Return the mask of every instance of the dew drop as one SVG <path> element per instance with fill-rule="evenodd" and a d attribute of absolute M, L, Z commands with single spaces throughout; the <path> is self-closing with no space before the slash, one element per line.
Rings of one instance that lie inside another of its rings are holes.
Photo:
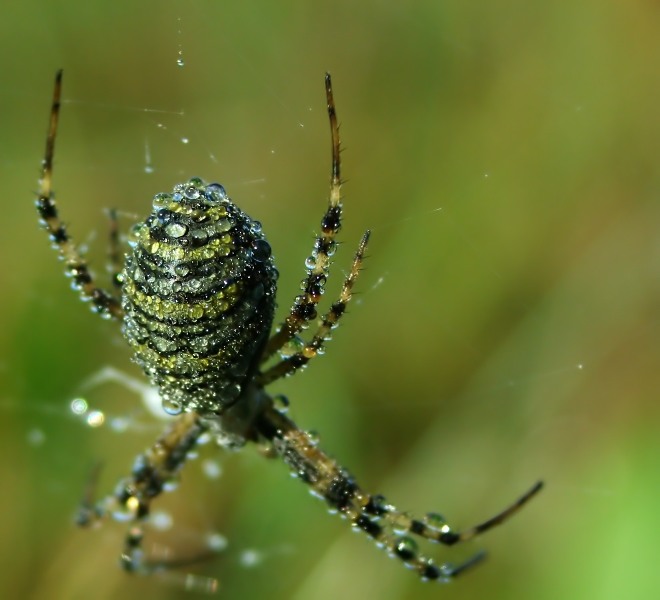
<path fill-rule="evenodd" d="M 410 561 L 416 557 L 418 550 L 417 543 L 410 537 L 405 536 L 398 539 L 395 544 L 394 549 L 395 554 L 401 559 L 405 561 Z"/>
<path fill-rule="evenodd" d="M 236 383 L 231 384 L 224 389 L 223 392 L 224 399 L 228 401 L 237 398 L 240 394 L 242 389 L 240 384 Z"/>
<path fill-rule="evenodd" d="M 184 277 L 189 274 L 190 270 L 191 269 L 187 266 L 183 264 L 176 264 L 173 269 L 175 274 L 176 275 L 180 277 Z"/>
<path fill-rule="evenodd" d="M 102 426 L 105 421 L 105 414 L 101 411 L 96 410 L 89 412 L 86 419 L 87 423 L 90 427 L 98 427 Z"/>
<path fill-rule="evenodd" d="M 150 518 L 150 522 L 152 526 L 158 530 L 163 531 L 167 530 L 171 528 L 173 524 L 173 520 L 172 516 L 168 513 L 163 511 L 159 511 L 152 514 Z"/>
<path fill-rule="evenodd" d="M 182 406 L 180 402 L 176 400 L 169 398 L 163 398 L 162 403 L 162 407 L 164 411 L 168 414 L 172 416 L 176 416 L 182 412 Z"/>
<path fill-rule="evenodd" d="M 198 319 L 200 318 L 204 315 L 204 311 L 203 307 L 199 305 L 196 305 L 191 307 L 189 313 L 192 319 Z"/>
<path fill-rule="evenodd" d="M 170 194 L 164 193 L 159 193 L 154 196 L 152 203 L 154 209 L 164 208 L 169 202 L 171 198 Z"/>
<path fill-rule="evenodd" d="M 424 522 L 430 527 L 440 530 L 446 526 L 446 521 L 444 517 L 437 513 L 431 512 L 426 514 L 424 518 Z"/>
<path fill-rule="evenodd" d="M 230 220 L 225 218 L 221 218 L 214 224 L 213 228 L 216 232 L 221 233 L 225 233 L 232 228 L 232 224 Z"/>
<path fill-rule="evenodd" d="M 313 269 L 315 267 L 316 263 L 316 256 L 312 255 L 305 260 L 305 267 L 309 270 Z"/>
<path fill-rule="evenodd" d="M 195 241 L 196 242 L 201 245 L 202 244 L 208 240 L 208 233 L 203 229 L 196 229 L 192 231 L 191 235 L 192 237 Z"/>
<path fill-rule="evenodd" d="M 217 183 L 210 183 L 205 189 L 204 194 L 207 200 L 217 201 L 226 200 L 227 196 L 225 189 L 221 184 Z"/>
<path fill-rule="evenodd" d="M 283 413 L 287 411 L 289 407 L 290 402 L 287 396 L 280 394 L 273 396 L 273 402 L 274 406 L 278 411 Z"/>
<path fill-rule="evenodd" d="M 86 400 L 82 398 L 76 398 L 71 401 L 70 407 L 72 412 L 77 415 L 83 415 L 87 412 L 88 408 L 88 404 Z"/>
<path fill-rule="evenodd" d="M 153 341 L 154 345 L 158 351 L 163 352 L 171 352 L 176 351 L 177 347 L 177 343 L 171 340 L 165 338 L 159 337 L 154 336 Z"/>
<path fill-rule="evenodd" d="M 216 532 L 212 532 L 207 535 L 206 539 L 206 543 L 209 549 L 216 551 L 221 551 L 227 548 L 228 544 L 227 538 L 223 535 Z"/>
<path fill-rule="evenodd" d="M 248 549 L 243 551 L 240 557 L 240 564 L 244 567 L 248 568 L 252 568 L 257 566 L 262 563 L 263 557 L 262 553 L 255 549 Z"/>
<path fill-rule="evenodd" d="M 218 479 L 222 474 L 222 468 L 218 462 L 210 459 L 206 459 L 202 464 L 202 470 L 206 477 L 210 479 Z"/>
<path fill-rule="evenodd" d="M 172 222 L 165 226 L 165 232 L 170 236 L 174 238 L 179 238 L 185 235 L 188 231 L 188 227 L 181 223 Z M 185 194 L 189 197 L 187 193 Z"/>
<path fill-rule="evenodd" d="M 118 433 L 121 433 L 127 431 L 129 427 L 129 420 L 124 417 L 115 417 L 110 421 L 109 425 L 112 430 Z"/>
<path fill-rule="evenodd" d="M 154 287 L 154 291 L 158 294 L 162 296 L 168 296 L 171 292 L 171 282 L 168 280 L 160 280 L 155 283 Z"/>
<path fill-rule="evenodd" d="M 188 341 L 189 346 L 193 352 L 200 353 L 208 351 L 208 339 L 205 337 L 199 336 Z"/>
<path fill-rule="evenodd" d="M 265 262 L 271 255 L 272 250 L 270 244 L 266 240 L 260 239 L 254 241 L 251 245 L 253 252 L 254 259 L 259 262 Z"/>
<path fill-rule="evenodd" d="M 163 490 L 167 492 L 171 492 L 177 489 L 179 484 L 178 480 L 174 479 L 176 478 L 172 478 L 163 482 Z"/>
<path fill-rule="evenodd" d="M 206 433 L 201 434 L 199 438 L 197 440 L 197 446 L 201 446 L 209 443 L 213 440 L 213 436 L 208 432 L 204 432 Z"/>
<path fill-rule="evenodd" d="M 280 358 L 287 358 L 299 352 L 304 348 L 305 344 L 304 340 L 300 336 L 296 335 L 288 341 L 279 351 Z"/>
<path fill-rule="evenodd" d="M 199 198 L 200 196 L 200 192 L 195 186 L 191 185 L 192 186 L 187 187 L 184 192 L 185 197 L 188 199 L 194 200 Z M 188 142 L 183 142 L 186 143 Z"/>

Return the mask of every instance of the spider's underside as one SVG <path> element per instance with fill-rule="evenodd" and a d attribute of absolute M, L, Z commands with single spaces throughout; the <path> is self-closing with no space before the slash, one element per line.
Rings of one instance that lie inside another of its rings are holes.
<path fill-rule="evenodd" d="M 302 285 L 287 318 L 271 337 L 277 275 L 269 246 L 258 223 L 240 210 L 229 198 L 221 185 L 194 178 L 154 197 L 150 216 L 135 227 L 122 269 L 117 264 L 111 292 L 98 287 L 78 247 L 73 242 L 59 216 L 52 188 L 52 167 L 59 114 L 62 72 L 57 72 L 37 202 L 38 213 L 77 290 L 99 315 L 122 322 L 122 331 L 138 363 L 161 395 L 164 411 L 178 416 L 156 443 L 136 460 L 131 475 L 121 482 L 113 494 L 96 504 L 88 494 L 78 515 L 81 526 L 95 523 L 109 516 L 122 516 L 130 522 L 120 562 L 128 571 L 149 572 L 164 565 L 144 559 L 141 547 L 144 523 L 149 515 L 152 501 L 175 479 L 202 434 L 210 434 L 224 447 L 237 448 L 249 442 L 266 443 L 312 491 L 381 546 L 426 579 L 449 579 L 480 561 L 482 552 L 458 566 L 438 563 L 418 552 L 414 537 L 450 545 L 470 539 L 509 518 L 543 487 L 540 481 L 508 508 L 482 523 L 462 532 L 453 531 L 440 515 L 431 512 L 419 520 L 360 488 L 350 473 L 319 449 L 315 440 L 278 409 L 264 386 L 292 373 L 317 356 L 345 311 L 361 267 L 370 232 L 363 235 L 339 296 L 320 320 L 317 314 L 342 218 L 339 137 L 330 77 L 326 74 L 325 85 L 332 140 L 332 163 L 329 201 Z M 279 359 L 274 358 L 309 322 L 318 322 L 314 333 L 298 352 Z"/>

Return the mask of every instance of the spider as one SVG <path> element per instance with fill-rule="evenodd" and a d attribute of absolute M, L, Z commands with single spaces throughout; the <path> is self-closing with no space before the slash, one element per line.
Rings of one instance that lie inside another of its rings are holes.
<path fill-rule="evenodd" d="M 112 292 L 98 287 L 86 261 L 60 219 L 52 188 L 53 157 L 59 117 L 62 80 L 61 69 L 56 75 L 45 150 L 36 204 L 39 216 L 72 281 L 72 286 L 99 316 L 121 322 L 122 334 L 134 352 L 134 359 L 159 392 L 165 412 L 177 417 L 155 443 L 136 459 L 130 475 L 119 483 L 114 492 L 98 503 L 93 500 L 92 482 L 79 510 L 78 523 L 85 527 L 110 517 L 130 523 L 119 561 L 127 571 L 148 573 L 164 564 L 146 559 L 141 546 L 152 503 L 177 477 L 201 436 L 211 437 L 222 447 L 234 449 L 250 442 L 267 445 L 311 491 L 348 522 L 426 580 L 449 580 L 479 562 L 485 554 L 479 552 L 462 564 L 437 563 L 418 551 L 417 539 L 449 545 L 467 541 L 507 520 L 541 490 L 541 480 L 506 509 L 472 528 L 455 532 L 437 512 L 418 519 L 388 503 L 384 497 L 366 492 L 347 470 L 319 448 L 316 439 L 296 425 L 265 387 L 279 378 L 292 375 L 320 354 L 345 312 L 362 265 L 370 235 L 367 230 L 362 237 L 338 298 L 320 318 L 317 314 L 342 221 L 339 131 L 330 76 L 325 74 L 325 89 L 330 126 L 332 153 L 329 199 L 299 293 L 282 325 L 270 336 L 274 314 L 277 271 L 261 226 L 231 201 L 222 185 L 195 177 L 153 197 L 151 215 L 134 227 L 121 271 L 115 222 L 111 232 L 114 271 Z M 292 353 L 284 352 L 310 323 L 317 323 L 314 333 Z"/>

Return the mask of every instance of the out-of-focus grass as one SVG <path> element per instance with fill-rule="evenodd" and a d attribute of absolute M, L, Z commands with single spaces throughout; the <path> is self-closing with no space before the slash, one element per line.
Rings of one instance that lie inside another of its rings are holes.
<path fill-rule="evenodd" d="M 329 145 L 322 84 L 323 71 L 332 71 L 344 143 L 346 218 L 334 270 L 336 291 L 362 230 L 373 228 L 373 241 L 354 303 L 322 360 L 276 388 L 290 395 L 294 419 L 320 432 L 322 445 L 353 471 L 364 486 L 415 512 L 440 511 L 459 527 L 492 515 L 542 476 L 548 488 L 509 524 L 462 549 L 429 549 L 455 562 L 484 547 L 490 560 L 447 590 L 422 583 L 331 515 L 275 462 L 263 460 L 252 448 L 230 457 L 206 447 L 202 457 L 220 460 L 225 473 L 216 482 L 204 479 L 196 462 L 187 467 L 180 490 L 158 503 L 176 516 L 173 529 L 153 537 L 182 557 L 197 553 L 209 529 L 226 534 L 230 546 L 215 561 L 193 566 L 192 571 L 219 578 L 224 597 L 286 598 L 429 598 L 441 593 L 457 598 L 650 598 L 654 583 L 658 439 L 659 211 L 659 12 L 651 2 L 530 3 L 512 0 L 498 3 L 287 3 L 233 6 L 190 1 L 131 4 L 23 3 L 0 22 L 4 69 L 0 101 L 0 168 L 4 190 L 1 267 L 0 494 L 0 583 L 4 597 L 46 598 L 195 597 L 167 578 L 128 578 L 115 565 L 124 529 L 115 523 L 94 532 L 78 532 L 70 522 L 92 463 L 105 460 L 101 493 L 128 471 L 133 457 L 156 437 L 160 426 L 140 413 L 138 398 L 119 386 L 82 389 L 83 380 L 107 364 L 137 376 L 116 327 L 90 315 L 69 290 L 31 208 L 55 68 L 65 67 L 65 91 L 54 181 L 62 212 L 76 238 L 86 242 L 102 276 L 107 207 L 119 208 L 125 228 L 148 209 L 150 196 L 193 174 L 222 181 L 236 202 L 263 223 L 281 268 L 280 307 L 283 313 L 296 292 L 327 195 Z M 87 428 L 69 413 L 68 401 L 81 394 L 110 415 L 129 416 L 145 426 L 122 433 Z M 263 564 L 251 571 L 238 563 L 243 549 L 260 550 Z M 144 171 L 147 146 L 154 173 Z M 181 49 L 186 67 L 175 66 Z"/>

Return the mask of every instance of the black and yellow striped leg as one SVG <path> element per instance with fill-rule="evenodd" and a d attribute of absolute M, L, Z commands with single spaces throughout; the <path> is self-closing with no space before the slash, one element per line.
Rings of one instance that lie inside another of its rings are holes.
<path fill-rule="evenodd" d="M 285 359 L 278 362 L 257 377 L 257 381 L 262 387 L 280 378 L 291 374 L 306 364 L 321 353 L 325 344 L 330 338 L 331 332 L 337 325 L 339 320 L 345 312 L 346 307 L 352 296 L 352 290 L 362 267 L 362 264 L 368 243 L 370 231 L 366 231 L 362 238 L 355 255 L 351 269 L 345 280 L 338 299 L 330 308 L 328 312 L 324 315 L 318 328 L 311 339 L 302 350 Z"/>
<path fill-rule="evenodd" d="M 108 259 L 108 263 L 107 268 L 110 274 L 110 280 L 112 285 L 120 292 L 122 285 L 120 276 L 122 268 L 122 257 L 120 249 L 120 242 L 117 210 L 111 207 L 107 212 L 109 222 L 108 243 L 107 255 Z"/>
<path fill-rule="evenodd" d="M 128 521 L 130 525 L 125 540 L 120 562 L 126 571 L 148 573 L 161 568 L 181 565 L 183 561 L 176 563 L 143 560 L 142 543 L 144 532 L 144 522 L 150 514 L 151 502 L 176 480 L 189 452 L 192 451 L 200 437 L 209 427 L 193 412 L 181 415 L 157 441 L 152 447 L 138 457 L 133 467 L 131 475 L 117 486 L 114 493 L 98 503 L 93 501 L 93 492 L 98 474 L 98 467 L 95 469 L 78 514 L 77 523 L 85 528 L 107 517 Z"/>
<path fill-rule="evenodd" d="M 362 490 L 350 474 L 318 448 L 317 442 L 307 433 L 301 430 L 285 415 L 271 407 L 258 418 L 255 425 L 260 436 L 269 441 L 294 474 L 309 485 L 314 494 L 326 500 L 330 507 L 346 517 L 356 529 L 363 531 L 379 545 L 418 573 L 421 578 L 432 580 L 445 580 L 454 577 L 475 565 L 483 559 L 484 553 L 476 554 L 466 562 L 457 566 L 436 563 L 419 552 L 414 536 L 447 545 L 465 541 L 505 521 L 529 501 L 543 487 L 540 481 L 517 501 L 494 517 L 463 532 L 455 532 L 437 513 L 429 513 L 422 519 L 416 519 L 387 503 L 384 497 L 370 494 Z"/>
<path fill-rule="evenodd" d="M 325 87 L 332 142 L 332 160 L 330 184 L 329 205 L 321 221 L 321 231 L 315 241 L 313 252 L 306 262 L 308 273 L 301 283 L 303 293 L 297 296 L 289 314 L 276 332 L 267 343 L 262 359 L 264 363 L 288 342 L 310 321 L 318 317 L 316 308 L 323 294 L 329 270 L 330 260 L 336 249 L 335 237 L 341 227 L 342 209 L 341 197 L 340 146 L 339 130 L 334 103 L 330 73 L 325 74 Z"/>
<path fill-rule="evenodd" d="M 122 312 L 120 302 L 110 293 L 96 286 L 86 260 L 82 256 L 78 249 L 71 239 L 64 224 L 59 217 L 52 188 L 52 175 L 54 152 L 59 115 L 63 71 L 59 70 L 56 75 L 45 153 L 43 161 L 36 205 L 41 221 L 45 228 L 50 233 L 50 238 L 65 264 L 66 272 L 72 279 L 72 287 L 78 290 L 82 299 L 91 302 L 94 311 L 107 318 L 121 318 Z"/>

